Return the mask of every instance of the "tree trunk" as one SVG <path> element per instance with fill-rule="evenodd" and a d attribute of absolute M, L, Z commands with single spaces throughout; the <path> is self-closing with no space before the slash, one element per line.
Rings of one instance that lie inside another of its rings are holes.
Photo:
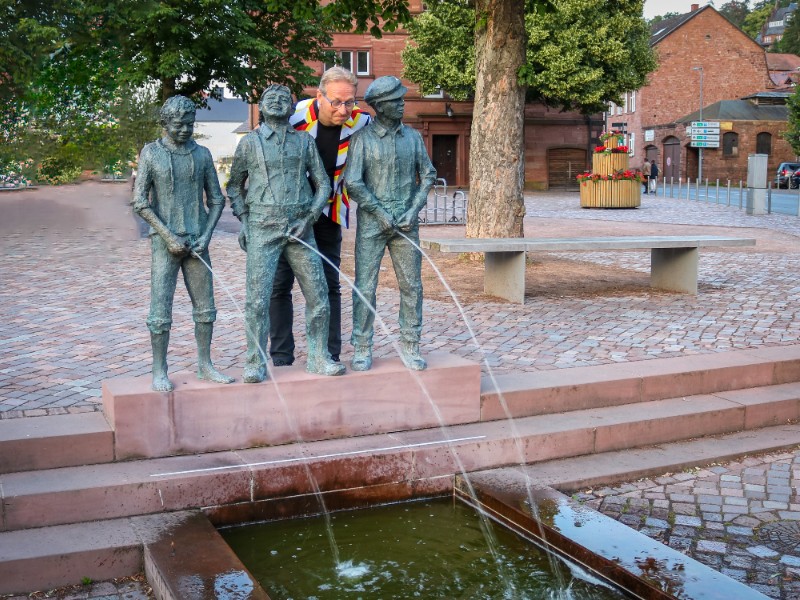
<path fill-rule="evenodd" d="M 470 196 L 466 233 L 467 237 L 523 237 L 524 197 L 524 121 L 525 87 L 518 82 L 518 71 L 525 61 L 526 37 L 524 22 L 524 0 L 475 0 L 477 22 L 475 38 L 476 58 L 476 87 L 471 134 L 470 161 Z"/>
<path fill-rule="evenodd" d="M 161 81 L 161 97 L 162 103 L 167 101 L 171 97 L 177 94 L 176 87 L 176 82 L 175 78 L 162 78 Z"/>

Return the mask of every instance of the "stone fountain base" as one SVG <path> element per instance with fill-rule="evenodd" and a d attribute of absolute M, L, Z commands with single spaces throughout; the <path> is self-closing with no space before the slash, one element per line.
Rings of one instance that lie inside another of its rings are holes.
<path fill-rule="evenodd" d="M 447 353 L 433 353 L 427 356 L 429 368 L 421 372 L 408 371 L 398 359 L 376 359 L 370 372 L 349 372 L 340 377 L 327 377 L 306 373 L 302 365 L 272 369 L 272 379 L 259 384 L 241 384 L 241 373 L 231 373 L 238 381 L 228 386 L 198 380 L 194 374 L 185 372 L 170 375 L 176 389 L 170 393 L 153 392 L 148 377 L 111 379 L 103 383 L 103 404 L 106 418 L 114 431 L 116 460 L 162 457 L 384 433 L 474 422 L 480 420 L 480 368 L 478 364 Z"/>

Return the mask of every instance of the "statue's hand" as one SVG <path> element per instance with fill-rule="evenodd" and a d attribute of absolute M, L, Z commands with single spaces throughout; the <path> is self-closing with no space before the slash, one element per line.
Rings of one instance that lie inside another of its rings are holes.
<path fill-rule="evenodd" d="M 302 239 L 305 235 L 307 229 L 309 225 L 309 220 L 300 218 L 290 223 L 287 234 L 290 237 L 289 242 L 297 241 L 294 238 Z"/>
<path fill-rule="evenodd" d="M 412 211 L 408 211 L 401 216 L 400 220 L 396 223 L 396 227 L 403 232 L 407 232 L 411 231 L 417 220 L 417 216 Z"/>
<path fill-rule="evenodd" d="M 190 250 L 187 240 L 181 237 L 171 234 L 166 240 L 167 249 L 172 254 L 180 256 L 188 254 Z"/>
<path fill-rule="evenodd" d="M 198 255 L 202 255 L 207 249 L 210 242 L 209 236 L 204 235 L 195 240 L 191 247 L 191 251 Z"/>
<path fill-rule="evenodd" d="M 245 252 L 247 252 L 247 241 L 248 235 L 247 226 L 243 225 L 238 236 L 238 242 L 241 249 Z"/>
<path fill-rule="evenodd" d="M 378 213 L 376 214 L 383 233 L 393 230 L 396 225 L 392 217 L 387 213 Z"/>

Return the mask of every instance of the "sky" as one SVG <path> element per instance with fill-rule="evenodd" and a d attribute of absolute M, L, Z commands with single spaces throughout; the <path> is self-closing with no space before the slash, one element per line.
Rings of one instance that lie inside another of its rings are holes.
<path fill-rule="evenodd" d="M 690 12 L 692 4 L 699 4 L 701 7 L 709 3 L 707 0 L 645 0 L 644 11 L 644 18 L 650 19 L 658 15 L 662 15 L 671 12 L 676 12 L 680 14 Z M 723 1 L 714 3 L 719 7 L 726 2 Z"/>

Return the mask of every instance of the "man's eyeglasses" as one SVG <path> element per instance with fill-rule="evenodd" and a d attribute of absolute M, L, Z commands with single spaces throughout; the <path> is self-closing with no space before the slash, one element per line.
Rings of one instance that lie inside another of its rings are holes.
<path fill-rule="evenodd" d="M 344 106 L 347 111 L 352 110 L 355 105 L 356 101 L 354 100 L 350 100 L 343 102 L 337 99 L 333 100 L 329 99 L 323 92 L 323 96 L 328 102 L 335 111 Z"/>

